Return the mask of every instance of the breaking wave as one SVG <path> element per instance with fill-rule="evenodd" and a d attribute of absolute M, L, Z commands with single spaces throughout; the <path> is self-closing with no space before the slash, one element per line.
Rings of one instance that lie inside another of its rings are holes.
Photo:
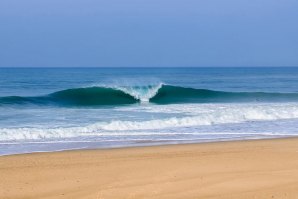
<path fill-rule="evenodd" d="M 292 103 L 272 106 L 268 104 L 266 105 L 247 105 L 243 106 L 237 105 L 229 105 L 225 107 L 222 105 L 214 105 L 206 108 L 198 107 L 197 113 L 194 106 L 191 112 L 196 112 L 193 116 L 173 117 L 154 119 L 142 121 L 116 120 L 97 122 L 92 124 L 70 127 L 43 127 L 0 128 L 0 141 L 34 140 L 57 139 L 92 136 L 117 136 L 121 135 L 128 136 L 140 136 L 145 135 L 160 134 L 161 130 L 166 130 L 167 133 L 172 133 L 172 130 L 178 128 L 216 125 L 248 122 L 255 121 L 266 121 L 292 119 L 298 119 L 298 103 Z M 183 107 L 176 107 L 183 110 Z M 212 110 L 205 111 L 210 108 Z"/>
<path fill-rule="evenodd" d="M 217 91 L 204 89 L 188 88 L 163 84 L 159 84 L 157 85 L 139 86 L 99 87 L 75 88 L 63 90 L 49 94 L 50 95 L 25 97 L 21 96 L 14 96 L 0 97 L 0 105 L 28 104 L 45 105 L 74 106 L 93 106 L 116 105 L 122 105 L 149 102 L 157 104 L 191 103 L 214 103 L 237 102 L 298 102 L 298 93 L 276 93 L 254 92 L 233 92 Z"/>

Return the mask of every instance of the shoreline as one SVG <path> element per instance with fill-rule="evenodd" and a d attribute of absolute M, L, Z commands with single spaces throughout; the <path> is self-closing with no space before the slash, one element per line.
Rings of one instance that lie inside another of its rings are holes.
<path fill-rule="evenodd" d="M 294 135 L 290 136 L 285 136 L 275 137 L 267 138 L 269 137 L 259 138 L 252 138 L 226 139 L 212 140 L 212 139 L 204 141 L 182 141 L 178 142 L 176 141 L 170 142 L 172 141 L 148 142 L 141 142 L 144 144 L 132 143 L 134 144 L 121 145 L 109 147 L 102 146 L 94 147 L 69 148 L 63 149 L 52 150 L 38 151 L 22 152 L 16 153 L 0 154 L 0 157 L 10 156 L 21 155 L 28 155 L 38 153 L 53 153 L 66 152 L 92 150 L 104 150 L 121 149 L 138 148 L 157 147 L 183 145 L 187 145 L 208 144 L 214 143 L 231 142 L 244 142 L 251 141 L 266 140 L 287 139 L 293 139 L 298 138 L 298 136 L 292 136 Z M 17 143 L 11 143 L 7 145 L 20 145 Z M 36 143 L 32 142 L 34 143 L 25 143 L 28 144 L 39 144 L 41 143 Z M 97 143 L 97 141 L 95 141 L 91 143 Z M 85 143 L 89 143 L 91 142 L 87 142 Z M 83 140 L 82 143 L 84 143 Z M 73 142 L 76 143 L 78 142 Z M 2 144 L 5 145 L 7 144 Z"/>
<path fill-rule="evenodd" d="M 289 137 L 287 138 L 274 138 L 254 140 L 245 140 L 163 145 L 159 146 L 151 146 L 99 149 L 87 149 L 56 152 L 43 152 L 0 156 L 0 182 L 0 198 L 106 198 L 220 198 L 295 198 L 298 194 L 298 153 L 298 137 Z"/>

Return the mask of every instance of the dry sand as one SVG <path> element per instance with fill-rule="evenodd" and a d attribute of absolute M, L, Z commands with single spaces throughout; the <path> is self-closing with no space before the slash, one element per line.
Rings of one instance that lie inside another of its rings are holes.
<path fill-rule="evenodd" d="M 52 198 L 67 198 L 71 199 L 82 198 L 90 199 L 155 198 L 181 199 L 192 198 L 225 198 L 229 199 L 256 198 L 298 198 L 298 139 L 283 139 L 252 141 L 244 141 L 166 146 L 156 147 L 147 147 L 101 150 L 83 150 L 64 152 L 40 153 L 21 155 L 4 156 L 0 157 L 0 199 L 11 198 L 15 199 L 26 198 L 30 199 L 41 198 L 45 199 Z"/>

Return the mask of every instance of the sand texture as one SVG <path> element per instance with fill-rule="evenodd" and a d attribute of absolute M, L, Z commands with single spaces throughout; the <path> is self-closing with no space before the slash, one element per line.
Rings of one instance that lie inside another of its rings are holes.
<path fill-rule="evenodd" d="M 272 198 L 298 198 L 298 139 L 293 138 L 289 139 L 282 139 L 251 141 L 243 141 L 163 146 L 100 150 L 85 150 L 5 156 L 0 157 L 0 199 L 19 199 L 24 198 L 33 199 L 37 198 L 48 199 L 57 199 L 61 198 L 74 199 L 78 198 L 87 199 L 116 199 L 129 198 L 133 199 L 152 198 L 180 199 L 193 198 L 205 198 L 246 199 L 259 198 L 263 199 Z"/>

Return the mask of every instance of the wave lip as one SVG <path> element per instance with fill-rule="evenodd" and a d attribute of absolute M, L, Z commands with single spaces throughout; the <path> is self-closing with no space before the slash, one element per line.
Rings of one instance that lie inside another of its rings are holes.
<path fill-rule="evenodd" d="M 257 102 L 298 102 L 298 93 L 276 93 L 254 92 L 233 92 L 217 91 L 205 89 L 188 88 L 176 86 L 168 85 L 161 83 L 157 85 L 139 86 L 122 86 L 116 87 L 98 86 L 83 88 L 75 88 L 58 91 L 45 96 L 27 97 L 16 96 L 0 97 L 0 106 L 6 105 L 25 104 L 47 105 L 70 106 L 96 106 L 119 105 L 123 105 L 134 104 L 142 102 L 149 102 L 157 104 L 191 103 L 214 103 Z"/>
<path fill-rule="evenodd" d="M 115 87 L 114 89 L 122 91 L 132 96 L 137 100 L 139 100 L 142 102 L 149 102 L 151 98 L 153 98 L 159 91 L 159 90 L 165 85 L 161 83 L 156 86 L 152 85 L 144 86 L 124 87 Z"/>

